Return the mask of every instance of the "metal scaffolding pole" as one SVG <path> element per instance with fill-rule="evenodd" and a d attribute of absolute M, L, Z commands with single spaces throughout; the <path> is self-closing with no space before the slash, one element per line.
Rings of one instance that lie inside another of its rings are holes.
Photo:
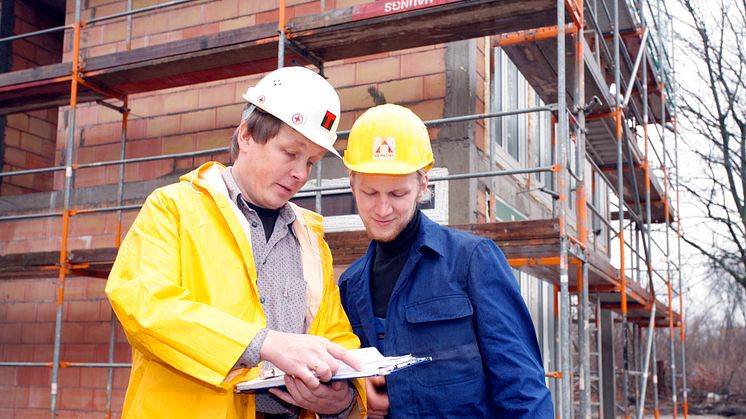
<path fill-rule="evenodd" d="M 565 92 L 566 88 L 565 37 L 565 5 L 563 0 L 557 0 L 557 18 L 558 26 L 557 43 L 558 53 L 557 57 L 558 97 L 558 128 L 557 143 L 560 168 L 558 176 L 557 189 L 559 194 L 558 211 L 560 243 L 560 336 L 561 406 L 561 417 L 566 419 L 573 418 L 572 399 L 572 388 L 570 330 L 570 307 L 568 261 L 567 205 L 569 191 L 567 174 L 568 146 L 568 116 Z"/>
<path fill-rule="evenodd" d="M 80 17 L 81 5 L 81 0 L 76 0 L 75 9 L 75 22 L 73 26 L 73 46 L 71 90 L 67 140 L 65 160 L 65 183 L 63 201 L 61 243 L 59 259 L 59 272 L 57 288 L 56 315 L 52 369 L 50 407 L 52 418 L 56 415 L 61 345 L 62 320 L 65 284 L 65 279 L 69 264 L 67 252 L 70 216 L 70 198 L 74 180 L 73 157 L 75 134 L 76 113 L 78 86 L 78 73 L 80 69 L 80 41 L 81 21 Z"/>
<path fill-rule="evenodd" d="M 576 228 L 581 246 L 586 250 L 588 238 L 587 227 L 587 216 L 585 168 L 586 155 L 585 102 L 585 95 L 584 28 L 584 18 L 583 1 L 570 2 L 575 5 L 577 12 L 574 16 L 576 28 L 575 39 L 575 55 L 573 88 L 574 103 L 573 108 L 576 119 L 575 131 L 576 141 L 576 165 L 574 169 L 577 173 L 576 200 Z M 578 269 L 578 299 L 579 371 L 578 384 L 580 396 L 580 418 L 591 419 L 591 400 L 589 322 L 588 269 L 586 261 L 582 261 Z"/>
<path fill-rule="evenodd" d="M 652 356 L 654 375 L 656 370 L 654 353 L 656 301 L 653 279 L 651 231 L 651 194 L 649 141 L 648 134 L 649 112 L 647 80 L 647 59 L 642 59 L 643 124 L 645 193 L 645 221 L 647 236 L 646 256 L 647 260 L 647 273 L 649 284 L 649 293 L 652 303 L 652 307 L 648 330 L 645 361 L 642 380 L 641 399 L 638 410 L 638 418 L 643 419 L 647 387 L 648 373 Z M 650 32 L 645 25 L 645 21 L 641 3 L 638 10 L 645 30 L 641 45 L 640 56 L 645 56 L 647 52 L 647 36 Z M 654 402 L 654 415 L 658 418 L 657 377 L 653 376 L 654 390 L 656 394 Z"/>
<path fill-rule="evenodd" d="M 672 111 L 673 116 L 674 138 L 674 166 L 676 182 L 676 207 L 678 211 L 676 219 L 677 221 L 677 250 L 678 272 L 679 312 L 680 343 L 682 378 L 683 414 L 685 419 L 688 419 L 688 395 L 685 342 L 685 316 L 683 296 L 683 289 L 681 251 L 682 236 L 681 215 L 680 190 L 678 148 L 679 139 L 678 122 L 678 115 L 676 95 L 672 95 L 673 106 Z M 671 78 L 673 92 L 678 91 L 675 68 L 673 69 Z M 673 45 L 673 36 L 671 40 L 672 65 L 675 66 L 675 49 Z"/>
<path fill-rule="evenodd" d="M 666 151 L 666 86 L 664 81 L 661 81 L 658 86 L 661 97 L 661 138 L 663 154 L 662 160 L 664 181 L 664 210 L 666 229 L 666 278 L 668 298 L 669 333 L 671 373 L 671 387 L 672 413 L 673 419 L 677 419 L 677 403 L 676 370 L 675 337 L 673 319 L 673 293 L 671 280 L 670 267 L 671 263 L 670 256 L 670 232 L 671 228 L 669 206 L 670 197 L 669 190 L 668 161 L 668 154 Z M 665 80 L 666 67 L 664 63 L 664 53 L 662 47 L 666 39 L 659 39 L 659 61 L 661 64 L 661 77 Z M 666 27 L 661 20 L 661 1 L 657 0 L 658 25 L 662 28 Z M 663 37 L 663 29 L 657 34 L 661 38 Z"/>
<path fill-rule="evenodd" d="M 627 301 L 626 283 L 627 279 L 625 268 L 625 251 L 624 228 L 625 212 L 623 186 L 623 150 L 622 112 L 620 74 L 620 42 L 619 19 L 619 0 L 613 0 L 613 43 L 614 59 L 615 107 L 615 113 L 617 149 L 617 186 L 619 221 L 619 230 L 618 234 L 619 246 L 621 294 L 622 325 L 623 343 L 623 404 L 625 417 L 629 417 L 628 401 L 629 393 L 628 383 L 629 379 L 628 338 Z"/>

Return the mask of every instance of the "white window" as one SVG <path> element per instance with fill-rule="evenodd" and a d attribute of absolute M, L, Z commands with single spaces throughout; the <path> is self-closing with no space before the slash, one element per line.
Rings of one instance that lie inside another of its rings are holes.
<path fill-rule="evenodd" d="M 494 48 L 494 72 L 491 82 L 491 95 L 492 99 L 491 108 L 492 112 L 516 110 L 526 108 L 527 83 L 516 67 L 500 48 Z M 527 114 L 520 114 L 491 119 L 491 130 L 493 139 L 512 160 L 522 166 L 526 164 L 527 124 Z"/>
<path fill-rule="evenodd" d="M 551 141 L 552 119 L 550 112 L 540 112 L 532 114 L 533 122 L 533 134 L 532 145 L 533 167 L 546 167 L 552 165 L 552 155 L 553 153 Z M 549 189 L 553 188 L 552 172 L 542 172 L 535 175 L 536 181 L 541 185 Z M 538 95 L 534 93 L 534 102 L 536 107 L 540 107 L 545 105 Z"/>

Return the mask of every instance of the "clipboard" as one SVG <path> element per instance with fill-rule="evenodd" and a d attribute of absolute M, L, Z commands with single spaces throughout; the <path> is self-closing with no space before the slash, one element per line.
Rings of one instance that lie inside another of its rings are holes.
<path fill-rule="evenodd" d="M 361 371 L 356 370 L 341 361 L 337 372 L 332 376 L 331 381 L 343 380 L 376 376 L 383 376 L 391 374 L 406 368 L 431 361 L 432 357 L 415 357 L 410 354 L 401 356 L 393 356 L 385 357 L 374 347 L 370 347 L 351 350 L 352 354 L 361 361 L 362 367 Z M 284 372 L 278 371 L 275 375 L 268 377 L 260 377 L 237 384 L 235 392 L 252 392 L 263 391 L 271 388 L 284 386 Z"/>

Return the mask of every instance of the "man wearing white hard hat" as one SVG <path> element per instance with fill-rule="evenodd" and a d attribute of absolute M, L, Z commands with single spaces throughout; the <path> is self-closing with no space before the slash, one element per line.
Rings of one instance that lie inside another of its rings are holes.
<path fill-rule="evenodd" d="M 321 216 L 287 202 L 306 182 L 311 169 L 328 151 L 340 156 L 333 147 L 340 114 L 339 98 L 330 84 L 319 75 L 303 67 L 288 67 L 271 72 L 245 93 L 248 106 L 231 142 L 232 168 L 212 161 L 181 177 L 180 182 L 152 192 L 124 240 L 106 286 L 106 292 L 132 347 L 133 364 L 123 410 L 125 418 L 242 418 L 357 417 L 364 415 L 362 381 L 339 381 L 326 385 L 341 361 L 358 366 L 348 349 L 360 347 L 340 303 L 339 292 L 333 276 L 331 254 L 323 238 Z M 273 389 L 264 394 L 235 394 L 236 383 L 285 371 L 285 390 Z"/>

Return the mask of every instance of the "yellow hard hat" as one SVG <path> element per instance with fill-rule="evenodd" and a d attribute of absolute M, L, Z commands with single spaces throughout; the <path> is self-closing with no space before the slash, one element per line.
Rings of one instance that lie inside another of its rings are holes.
<path fill-rule="evenodd" d="M 369 109 L 358 118 L 352 126 L 343 160 L 347 168 L 355 172 L 374 174 L 384 174 L 399 175 L 412 173 L 421 169 L 428 170 L 432 167 L 434 160 L 427 128 L 419 117 L 407 108 L 392 104 L 383 104 Z"/>

